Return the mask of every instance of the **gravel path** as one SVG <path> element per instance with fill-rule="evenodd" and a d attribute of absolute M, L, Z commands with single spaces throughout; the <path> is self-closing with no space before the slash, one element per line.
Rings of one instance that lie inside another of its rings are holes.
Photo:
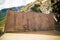
<path fill-rule="evenodd" d="M 0 40 L 60 40 L 60 36 L 53 35 L 49 35 L 37 34 L 29 34 L 17 33 L 5 33 L 4 35 L 0 37 Z"/>

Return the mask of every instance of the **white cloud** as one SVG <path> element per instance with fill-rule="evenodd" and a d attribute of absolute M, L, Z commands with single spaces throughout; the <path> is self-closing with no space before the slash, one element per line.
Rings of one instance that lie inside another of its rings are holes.
<path fill-rule="evenodd" d="M 0 10 L 4 8 L 9 8 L 19 6 L 27 4 L 34 1 L 35 0 L 5 0 L 5 3 L 0 5 Z"/>
<path fill-rule="evenodd" d="M 25 5 L 31 2 L 36 1 L 34 0 L 23 0 L 22 3 L 23 4 Z"/>
<path fill-rule="evenodd" d="M 0 0 L 0 4 L 3 4 L 5 0 Z"/>

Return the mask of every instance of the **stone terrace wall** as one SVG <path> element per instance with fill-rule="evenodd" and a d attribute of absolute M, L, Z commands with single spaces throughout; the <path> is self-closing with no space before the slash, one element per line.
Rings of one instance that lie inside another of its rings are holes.
<path fill-rule="evenodd" d="M 18 30 L 18 32 L 23 31 L 34 31 L 47 30 L 51 30 L 55 28 L 55 21 L 53 17 L 53 16 L 52 12 L 51 14 L 45 14 L 33 12 L 16 12 L 12 10 L 9 10 L 7 14 L 7 18 L 6 23 L 5 32 L 15 32 L 13 31 L 17 32 Z"/>

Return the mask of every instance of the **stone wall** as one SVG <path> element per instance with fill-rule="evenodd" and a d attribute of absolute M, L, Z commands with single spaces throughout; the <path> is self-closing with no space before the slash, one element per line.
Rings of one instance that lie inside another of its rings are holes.
<path fill-rule="evenodd" d="M 51 14 L 45 14 L 34 12 L 16 12 L 12 10 L 9 10 L 7 14 L 7 18 L 6 23 L 5 32 L 12 32 L 16 31 L 14 32 L 27 31 L 34 31 L 47 30 L 53 30 L 55 27 L 55 21 L 53 17 L 53 16 L 52 12 Z"/>

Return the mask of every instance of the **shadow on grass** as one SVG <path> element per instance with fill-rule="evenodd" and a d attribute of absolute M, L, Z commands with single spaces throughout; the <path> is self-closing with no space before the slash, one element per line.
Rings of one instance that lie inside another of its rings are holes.
<path fill-rule="evenodd" d="M 0 32 L 0 38 L 4 33 L 5 32 Z"/>

